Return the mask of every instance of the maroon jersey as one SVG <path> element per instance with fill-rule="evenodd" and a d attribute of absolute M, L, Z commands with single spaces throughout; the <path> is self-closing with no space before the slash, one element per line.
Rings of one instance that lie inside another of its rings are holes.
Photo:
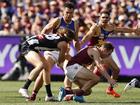
<path fill-rule="evenodd" d="M 89 47 L 87 47 L 81 50 L 81 51 L 71 58 L 72 59 L 68 62 L 67 66 L 73 65 L 73 64 L 77 63 L 81 65 L 88 65 L 92 63 L 93 62 L 93 58 L 92 60 L 90 56 L 89 56 L 87 51 Z"/>
<path fill-rule="evenodd" d="M 89 44 L 87 45 L 92 46 L 97 45 L 101 46 L 108 37 L 109 35 L 110 34 L 114 31 L 110 31 L 104 30 L 101 26 L 101 35 L 100 36 L 92 37 Z"/>

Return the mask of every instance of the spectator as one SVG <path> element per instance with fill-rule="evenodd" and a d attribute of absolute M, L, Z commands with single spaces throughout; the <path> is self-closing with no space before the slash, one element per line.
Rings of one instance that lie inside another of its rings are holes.
<path fill-rule="evenodd" d="M 0 35 L 7 36 L 5 35 L 10 35 L 11 34 L 10 31 L 10 24 L 9 23 L 5 23 L 3 28 L 0 32 Z"/>

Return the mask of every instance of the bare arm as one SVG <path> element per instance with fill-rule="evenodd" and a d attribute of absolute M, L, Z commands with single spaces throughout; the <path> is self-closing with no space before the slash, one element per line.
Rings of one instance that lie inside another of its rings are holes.
<path fill-rule="evenodd" d="M 80 45 L 78 36 L 78 32 L 79 28 L 78 21 L 75 21 L 75 29 L 76 33 L 74 43 L 74 45 L 77 51 L 81 50 L 80 49 Z"/>
<path fill-rule="evenodd" d="M 60 50 L 59 55 L 58 62 L 60 65 L 64 62 L 65 58 L 65 54 L 66 54 L 68 48 L 68 44 L 67 43 L 63 41 L 64 42 L 59 42 L 58 47 Z"/>
<path fill-rule="evenodd" d="M 51 20 L 43 29 L 41 32 L 41 34 L 48 34 L 49 33 L 58 26 L 59 22 L 59 18 L 54 18 L 56 19 Z"/>
<path fill-rule="evenodd" d="M 137 29 L 132 28 L 120 27 L 114 27 L 114 32 L 118 32 L 127 33 L 136 33 L 137 31 Z"/>
<path fill-rule="evenodd" d="M 95 32 L 97 28 L 97 26 L 98 25 L 94 24 L 87 33 L 82 39 L 80 44 L 81 46 L 85 43 L 91 39 Z"/>
<path fill-rule="evenodd" d="M 92 53 L 93 58 L 97 67 L 99 68 L 99 72 L 107 79 L 109 83 L 113 85 L 116 84 L 116 81 L 110 77 L 110 76 L 107 72 L 107 71 L 103 65 L 101 61 L 100 56 L 98 52 L 93 50 Z"/>

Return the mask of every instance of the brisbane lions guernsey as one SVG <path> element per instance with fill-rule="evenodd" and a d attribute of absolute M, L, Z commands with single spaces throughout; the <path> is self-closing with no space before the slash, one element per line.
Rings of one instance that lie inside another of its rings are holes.
<path fill-rule="evenodd" d="M 92 37 L 88 45 L 91 46 L 97 45 L 101 46 L 108 37 L 108 35 L 112 33 L 114 31 L 110 31 L 104 30 L 101 26 L 101 35 L 99 36 Z"/>
<path fill-rule="evenodd" d="M 89 56 L 87 51 L 89 47 L 87 47 L 83 49 L 74 56 L 73 56 L 69 62 L 68 62 L 67 66 L 73 65 L 73 64 L 77 63 L 84 66 L 85 65 L 90 65 L 93 61 L 93 59 Z"/>

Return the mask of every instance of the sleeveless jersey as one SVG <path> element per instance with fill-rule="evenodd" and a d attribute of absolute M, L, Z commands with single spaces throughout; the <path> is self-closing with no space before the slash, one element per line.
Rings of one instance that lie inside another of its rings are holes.
<path fill-rule="evenodd" d="M 69 62 L 68 62 L 67 66 L 73 65 L 73 64 L 77 63 L 81 65 L 88 65 L 92 63 L 93 62 L 93 58 L 92 60 L 90 56 L 89 56 L 87 51 L 89 47 L 87 47 L 83 49 L 74 56 L 73 56 Z"/>
<path fill-rule="evenodd" d="M 36 51 L 40 50 L 44 50 L 42 51 L 47 50 L 58 50 L 57 46 L 59 42 L 64 41 L 68 42 L 67 38 L 65 36 L 61 36 L 56 34 L 52 34 L 48 35 L 43 35 L 45 36 L 41 39 L 37 36 L 33 36 L 29 38 L 24 42 L 22 44 L 22 49 L 25 50 L 38 50 Z"/>
<path fill-rule="evenodd" d="M 64 27 L 69 29 L 74 32 L 76 31 L 75 28 L 75 23 L 72 19 L 70 23 L 67 23 L 65 22 L 63 17 L 60 17 L 60 22 L 59 26 L 55 29 L 52 31 L 56 32 L 57 29 L 61 27 Z"/>
<path fill-rule="evenodd" d="M 101 35 L 99 36 L 92 37 L 88 45 L 90 46 L 99 45 L 99 46 L 102 45 L 107 38 L 109 34 L 113 32 L 114 31 L 108 31 L 104 30 L 101 26 Z"/>

